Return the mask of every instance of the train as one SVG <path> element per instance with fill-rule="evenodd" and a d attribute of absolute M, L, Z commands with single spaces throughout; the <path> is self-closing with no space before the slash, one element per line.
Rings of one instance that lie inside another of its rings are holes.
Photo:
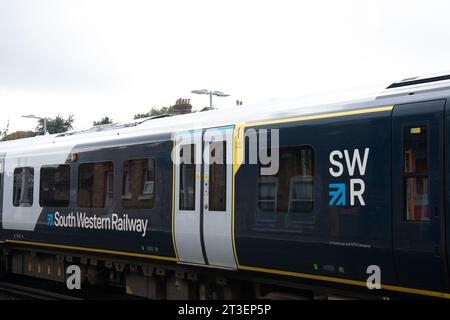
<path fill-rule="evenodd" d="M 84 284 L 91 286 L 106 284 L 122 288 L 127 294 L 154 299 L 235 299 L 244 298 L 281 299 L 346 297 L 384 299 L 401 297 L 450 298 L 449 266 L 450 204 L 450 110 L 445 104 L 450 96 L 450 74 L 410 78 L 395 82 L 374 97 L 307 105 L 294 100 L 140 119 L 133 122 L 100 126 L 89 129 L 41 136 L 0 143 L 0 266 L 4 272 L 63 282 L 67 279 L 66 267 L 75 264 L 81 267 Z M 378 286 L 370 286 L 371 269 L 377 271 Z"/>

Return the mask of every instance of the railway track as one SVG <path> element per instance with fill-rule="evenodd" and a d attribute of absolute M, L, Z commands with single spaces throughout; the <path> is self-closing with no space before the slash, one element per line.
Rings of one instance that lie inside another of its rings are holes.
<path fill-rule="evenodd" d="M 19 284 L 8 282 L 0 281 L 0 291 L 3 295 L 3 299 L 18 300 L 24 299 L 47 300 L 84 300 L 80 298 L 46 290 L 41 289 Z M 1 295 L 0 299 L 2 299 Z"/>
<path fill-rule="evenodd" d="M 107 286 L 91 287 L 84 284 L 82 290 L 68 290 L 64 283 L 58 283 L 44 279 L 38 279 L 25 276 L 20 276 L 6 273 L 0 274 L 0 300 L 143 300 L 143 298 L 132 296 L 125 294 L 124 289 Z"/>

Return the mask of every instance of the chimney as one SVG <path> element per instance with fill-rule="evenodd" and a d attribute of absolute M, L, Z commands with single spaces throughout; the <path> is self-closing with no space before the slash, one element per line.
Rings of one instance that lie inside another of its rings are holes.
<path fill-rule="evenodd" d="M 190 99 L 185 99 L 179 98 L 176 102 L 174 106 L 174 114 L 177 115 L 191 113 L 192 109 L 192 105 L 190 103 Z"/>

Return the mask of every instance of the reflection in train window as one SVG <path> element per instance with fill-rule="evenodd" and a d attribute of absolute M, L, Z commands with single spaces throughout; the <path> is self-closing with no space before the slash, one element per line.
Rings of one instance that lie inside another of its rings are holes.
<path fill-rule="evenodd" d="M 428 166 L 427 153 L 428 155 L 427 136 L 427 126 L 411 126 L 404 128 L 404 168 L 403 172 L 404 196 L 404 220 L 409 221 L 430 221 L 429 195 Z"/>
<path fill-rule="evenodd" d="M 24 167 L 20 168 L 16 168 L 14 171 L 13 194 L 13 205 L 17 207 L 31 207 L 33 204 L 33 197 L 34 175 L 34 169 L 31 167 Z"/>
<path fill-rule="evenodd" d="M 195 187 L 196 183 L 195 178 L 196 174 L 195 153 L 195 147 L 194 143 L 189 145 L 182 145 L 180 151 L 180 157 L 181 161 L 180 165 L 179 196 L 179 210 L 195 210 Z"/>
<path fill-rule="evenodd" d="M 313 189 L 314 167 L 314 160 L 313 149 L 310 147 L 284 147 L 279 149 L 279 169 L 276 175 L 268 176 L 264 176 L 260 175 L 258 179 L 257 202 L 257 220 L 276 221 L 278 213 L 287 213 L 289 220 L 293 221 L 300 219 L 296 213 L 300 213 L 311 212 L 313 208 Z"/>
<path fill-rule="evenodd" d="M 45 207 L 66 207 L 69 205 L 70 187 L 70 169 L 69 165 L 56 165 L 54 166 L 46 166 L 41 168 L 40 173 L 40 206 Z"/>
<path fill-rule="evenodd" d="M 278 178 L 273 176 L 260 176 L 258 183 L 258 220 L 276 220 L 277 203 L 278 187 Z"/>
<path fill-rule="evenodd" d="M 100 162 L 98 163 L 87 163 L 79 165 L 78 174 L 78 203 L 79 207 L 92 208 L 103 208 L 112 206 L 114 187 L 114 179 L 113 162 Z"/>
<path fill-rule="evenodd" d="M 123 177 L 122 196 L 123 208 L 153 208 L 154 204 L 155 189 L 155 161 L 152 159 L 146 158 L 148 159 L 136 159 L 125 161 L 123 169 Z"/>

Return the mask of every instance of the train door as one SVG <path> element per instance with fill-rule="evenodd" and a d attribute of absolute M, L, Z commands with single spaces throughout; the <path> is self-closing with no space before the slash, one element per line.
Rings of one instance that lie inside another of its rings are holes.
<path fill-rule="evenodd" d="M 236 268 L 236 265 L 232 243 L 232 188 L 233 126 L 179 133 L 175 136 L 174 163 L 175 186 L 174 191 L 174 230 L 175 244 L 180 262 L 217 266 L 227 268 Z"/>
<path fill-rule="evenodd" d="M 205 252 L 208 264 L 221 267 L 236 268 L 236 263 L 232 243 L 232 173 L 233 151 L 233 127 L 224 127 L 222 128 L 209 129 L 205 131 L 203 140 L 204 146 L 203 185 L 203 233 L 205 248 Z"/>
<path fill-rule="evenodd" d="M 203 240 L 201 236 L 201 206 L 200 199 L 201 181 L 202 131 L 191 131 L 175 135 L 175 148 L 173 156 L 175 170 L 174 193 L 174 231 L 175 243 L 179 260 L 183 262 L 201 264 L 205 264 L 203 245 Z"/>
<path fill-rule="evenodd" d="M 395 106 L 393 112 L 392 174 L 394 241 L 394 251 L 398 280 L 400 285 L 422 289 L 439 290 L 446 288 L 447 281 L 445 260 L 444 205 L 443 198 L 444 192 L 443 151 L 443 116 L 445 104 L 445 100 L 436 100 Z"/>

